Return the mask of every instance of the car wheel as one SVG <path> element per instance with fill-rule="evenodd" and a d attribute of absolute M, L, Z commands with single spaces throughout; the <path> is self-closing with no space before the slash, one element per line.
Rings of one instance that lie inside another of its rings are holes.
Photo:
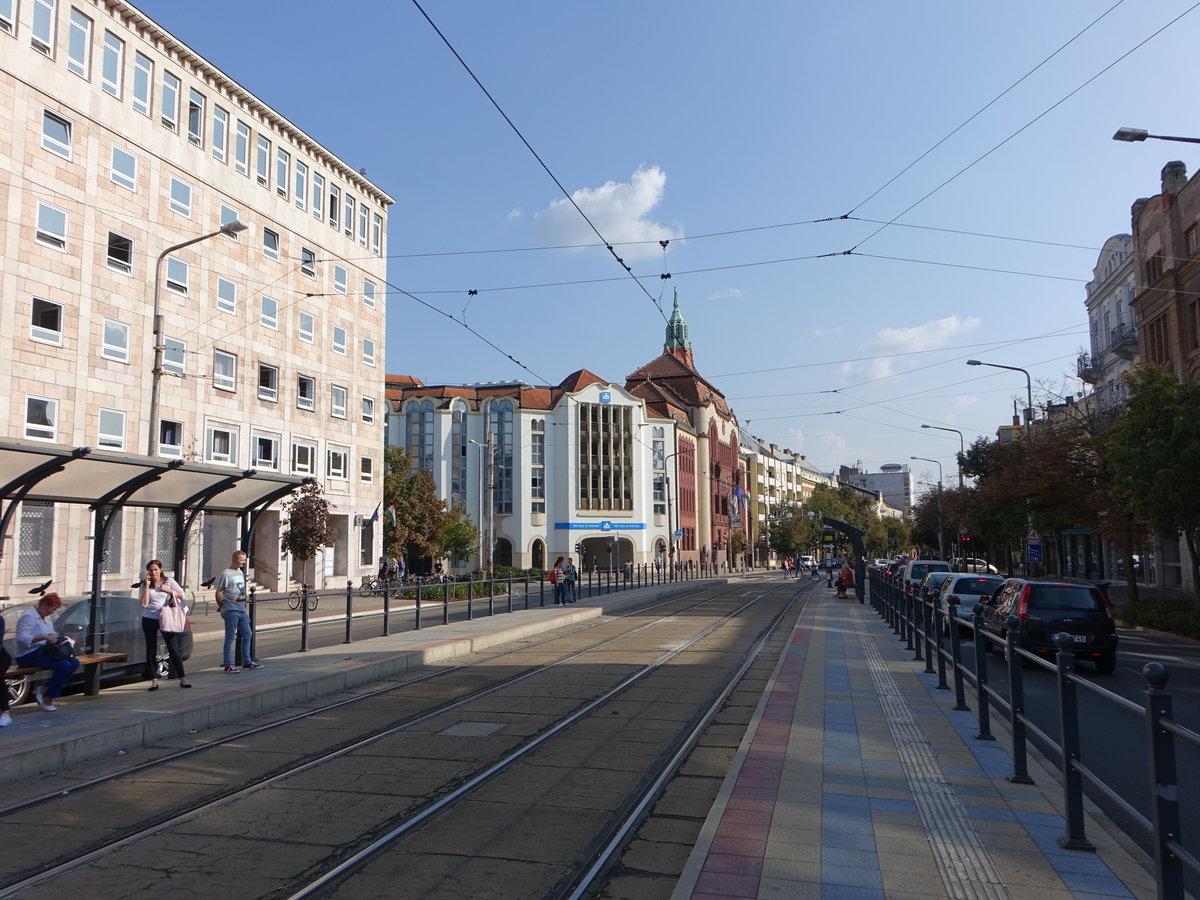
<path fill-rule="evenodd" d="M 8 692 L 9 702 L 11 706 L 16 706 L 23 703 L 28 699 L 30 692 L 30 677 L 26 675 L 10 679 L 5 678 L 5 687 Z"/>
<path fill-rule="evenodd" d="M 1100 674 L 1111 674 L 1115 671 L 1116 665 L 1116 655 L 1115 650 L 1110 650 L 1104 652 L 1095 662 L 1096 671 Z"/>

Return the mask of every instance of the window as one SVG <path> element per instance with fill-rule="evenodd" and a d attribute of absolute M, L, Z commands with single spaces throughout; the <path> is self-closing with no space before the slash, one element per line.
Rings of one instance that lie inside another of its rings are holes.
<path fill-rule="evenodd" d="M 102 79 L 102 89 L 114 97 L 120 98 L 122 89 L 124 50 L 124 42 L 110 32 L 106 31 L 104 37 L 101 75 Z"/>
<path fill-rule="evenodd" d="M 33 13 L 31 27 L 31 46 L 53 58 L 55 16 L 55 0 L 33 0 Z"/>
<path fill-rule="evenodd" d="M 279 305 L 277 300 L 268 296 L 262 295 L 260 303 L 260 324 L 265 327 L 274 330 L 278 330 L 278 309 Z"/>
<path fill-rule="evenodd" d="M 71 159 L 71 145 L 72 125 L 68 120 L 48 111 L 44 111 L 43 115 L 42 138 L 42 147 L 67 159 Z"/>
<path fill-rule="evenodd" d="M 311 198 L 311 207 L 314 218 L 321 219 L 323 214 L 324 193 L 325 187 L 325 178 L 320 174 L 314 172 L 313 179 L 313 184 Z"/>
<path fill-rule="evenodd" d="M 450 467 L 451 483 L 451 505 L 464 506 L 467 494 L 467 456 L 468 448 L 467 425 L 467 409 L 465 403 L 459 400 L 453 402 L 451 414 Z"/>
<path fill-rule="evenodd" d="M 258 391 L 258 398 L 270 402 L 278 402 L 278 385 L 279 371 L 277 367 L 260 363 L 259 368 Z"/>
<path fill-rule="evenodd" d="M 1146 282 L 1147 286 L 1151 286 L 1162 276 L 1164 263 L 1162 251 L 1159 251 L 1148 258 L 1145 262 Z"/>
<path fill-rule="evenodd" d="M 375 343 L 373 339 L 363 338 L 362 343 L 362 355 L 364 364 L 374 367 L 376 358 Z"/>
<path fill-rule="evenodd" d="M 368 242 L 368 236 L 369 212 L 367 207 L 364 203 L 359 205 L 358 234 L 358 241 L 361 246 L 366 247 Z"/>
<path fill-rule="evenodd" d="M 340 326 L 334 326 L 332 331 L 334 352 L 345 356 L 347 352 L 347 332 L 345 328 Z"/>
<path fill-rule="evenodd" d="M 181 83 L 179 78 L 168 72 L 164 71 L 162 75 L 161 94 L 161 121 L 163 125 L 173 131 L 178 131 L 178 114 Z"/>
<path fill-rule="evenodd" d="M 633 464 L 633 427 L 631 406 L 606 403 L 578 404 L 579 413 L 578 436 L 580 450 L 578 464 L 578 508 L 582 510 L 632 510 Z"/>
<path fill-rule="evenodd" d="M 290 170 L 290 155 L 283 148 L 278 148 L 276 158 L 276 177 L 275 181 L 277 194 L 286 199 L 288 195 L 288 190 Z"/>
<path fill-rule="evenodd" d="M 298 160 L 295 166 L 294 185 L 293 190 L 295 206 L 304 211 L 307 207 L 308 168 L 306 164 Z"/>
<path fill-rule="evenodd" d="M 665 468 L 665 440 L 656 439 L 652 441 L 652 464 L 654 469 L 658 470 Z M 658 432 L 662 429 L 654 429 Z"/>
<path fill-rule="evenodd" d="M 1200 240 L 1197 233 L 1197 224 L 1195 222 L 1184 231 L 1184 243 L 1185 251 L 1189 256 L 1196 254 L 1197 250 L 1200 250 Z"/>
<path fill-rule="evenodd" d="M 69 21 L 67 68 L 73 73 L 85 78 L 89 77 L 91 46 L 92 20 L 75 9 L 71 9 Z"/>
<path fill-rule="evenodd" d="M 348 477 L 347 470 L 348 454 L 345 450 L 330 448 L 327 451 L 327 474 L 329 478 L 345 479 Z"/>
<path fill-rule="evenodd" d="M 372 252 L 376 255 L 381 255 L 382 235 L 382 216 L 378 213 L 373 213 L 372 218 L 372 234 L 371 238 Z"/>
<path fill-rule="evenodd" d="M 373 457 L 360 457 L 360 479 L 362 483 L 369 484 L 373 483 L 373 472 L 374 468 L 373 463 Z"/>
<path fill-rule="evenodd" d="M 340 188 L 331 184 L 329 191 L 329 224 L 336 229 L 339 223 L 340 199 Z"/>
<path fill-rule="evenodd" d="M 256 435 L 254 439 L 254 465 L 259 468 L 274 470 L 279 470 L 279 438 L 273 437 Z"/>
<path fill-rule="evenodd" d="M 530 481 L 531 513 L 538 514 L 544 514 L 546 510 L 545 495 L 545 424 L 544 419 L 536 419 L 531 422 L 530 447 Z"/>
<path fill-rule="evenodd" d="M 363 296 L 365 305 L 373 310 L 376 306 L 376 286 L 374 282 L 367 280 L 364 283 Z"/>
<path fill-rule="evenodd" d="M 433 428 L 434 424 L 432 400 L 410 402 L 406 409 L 405 420 L 407 433 L 405 449 L 414 470 L 432 470 L 434 463 Z"/>
<path fill-rule="evenodd" d="M 345 196 L 344 231 L 345 235 L 353 238 L 355 219 L 355 200 L 353 196 L 348 193 Z"/>
<path fill-rule="evenodd" d="M 237 464 L 237 453 L 238 433 L 236 429 L 214 425 L 207 427 L 205 459 L 210 462 Z"/>
<path fill-rule="evenodd" d="M 362 421 L 367 424 L 374 424 L 375 420 L 375 403 L 373 398 L 362 397 Z"/>
<path fill-rule="evenodd" d="M 61 346 L 62 342 L 63 322 L 63 309 L 61 305 L 41 298 L 33 297 L 32 302 L 30 337 L 35 341 Z"/>
<path fill-rule="evenodd" d="M 37 440 L 54 440 L 56 433 L 58 401 L 47 398 L 32 396 L 27 396 L 24 437 Z"/>
<path fill-rule="evenodd" d="M 43 203 L 39 202 L 37 208 L 36 240 L 40 243 L 63 251 L 66 246 L 67 214 L 63 211 Z"/>
<path fill-rule="evenodd" d="M 220 227 L 224 227 L 233 223 L 239 221 L 240 215 L 239 211 L 223 203 L 220 206 Z M 226 233 L 226 238 L 230 240 L 236 241 L 240 240 L 239 234 L 235 232 Z"/>
<path fill-rule="evenodd" d="M 665 473 L 654 473 L 652 477 L 653 507 L 653 511 L 655 515 L 665 515 L 667 511 L 666 498 L 666 490 L 665 483 L 666 477 Z"/>
<path fill-rule="evenodd" d="M 314 314 L 304 311 L 299 311 L 299 339 L 303 342 L 311 344 L 315 342 L 315 318 Z"/>
<path fill-rule="evenodd" d="M 20 521 L 18 531 L 18 552 L 17 575 L 21 577 L 41 577 L 50 576 L 54 570 L 54 503 L 27 501 L 21 503 Z"/>
<path fill-rule="evenodd" d="M 338 265 L 334 265 L 334 287 L 337 292 L 344 294 L 348 294 L 348 271 L 345 266 Z"/>
<path fill-rule="evenodd" d="M 168 290 L 187 297 L 189 291 L 190 269 L 189 264 L 175 257 L 168 257 L 167 264 L 166 286 Z"/>
<path fill-rule="evenodd" d="M 132 240 L 111 230 L 108 234 L 106 264 L 109 268 L 127 275 L 132 272 L 132 250 L 133 244 Z"/>
<path fill-rule="evenodd" d="M 0 0 L 0 30 L 9 34 L 13 34 L 15 30 L 16 14 L 16 10 L 15 5 L 18 0 Z"/>
<path fill-rule="evenodd" d="M 212 123 L 212 157 L 221 162 L 226 162 L 226 156 L 228 133 L 228 113 L 221 107 L 214 105 Z"/>
<path fill-rule="evenodd" d="M 299 375 L 297 381 L 297 408 L 305 410 L 313 410 L 315 407 L 315 387 L 316 383 L 314 377 L 303 375 Z"/>
<path fill-rule="evenodd" d="M 103 448 L 125 450 L 125 433 L 126 415 L 123 411 L 101 408 L 99 412 L 98 427 L 98 445 Z"/>
<path fill-rule="evenodd" d="M 169 205 L 172 211 L 190 218 L 192 205 L 192 187 L 182 180 L 172 177 L 170 184 L 170 198 Z"/>
<path fill-rule="evenodd" d="M 263 232 L 263 252 L 266 257 L 273 260 L 279 260 L 280 256 L 280 238 L 278 232 L 264 227 Z"/>
<path fill-rule="evenodd" d="M 331 385 L 331 415 L 336 418 L 345 419 L 347 414 L 347 392 L 346 388 L 338 385 Z"/>
<path fill-rule="evenodd" d="M 162 371 L 167 374 L 183 377 L 186 373 L 186 342 L 176 338 L 165 337 L 164 345 Z"/>
<path fill-rule="evenodd" d="M 316 447 L 310 444 L 300 443 L 294 443 L 292 447 L 292 472 L 299 474 L 315 474 L 315 465 Z"/>
<path fill-rule="evenodd" d="M 181 457 L 183 445 L 183 423 L 175 420 L 161 419 L 159 429 L 159 456 Z"/>
<path fill-rule="evenodd" d="M 214 354 L 213 367 L 213 383 L 215 388 L 227 391 L 236 391 L 236 381 L 237 359 L 236 355 L 224 351 L 216 350 Z"/>
<path fill-rule="evenodd" d="M 204 96 L 194 89 L 190 89 L 188 97 L 188 113 L 187 117 L 189 142 L 198 146 L 203 146 L 203 138 L 206 100 Z"/>
<path fill-rule="evenodd" d="M 219 310 L 230 313 L 236 313 L 237 309 L 237 285 L 232 281 L 223 277 L 217 277 L 217 306 Z"/>
<path fill-rule="evenodd" d="M 153 63 L 150 59 L 139 52 L 135 52 L 132 104 L 135 110 L 147 116 L 151 115 L 151 95 L 153 80 Z"/>
<path fill-rule="evenodd" d="M 259 135 L 257 139 L 256 174 L 256 179 L 259 184 L 264 185 L 268 185 L 269 171 L 271 156 L 271 143 L 265 136 Z"/>
<path fill-rule="evenodd" d="M 110 179 L 115 183 L 136 192 L 137 182 L 137 160 L 136 156 L 120 147 L 113 145 L 111 156 Z"/>
<path fill-rule="evenodd" d="M 303 274 L 311 277 L 315 277 L 315 253 L 312 249 L 302 246 L 300 254 L 301 261 L 300 265 L 300 269 Z"/>
<path fill-rule="evenodd" d="M 245 122 L 238 120 L 235 127 L 234 150 L 235 170 L 242 174 L 248 174 L 250 137 L 250 128 Z"/>
<path fill-rule="evenodd" d="M 130 325 L 111 319 L 103 319 L 103 339 L 101 357 L 128 364 L 130 356 L 129 346 L 130 342 Z"/>

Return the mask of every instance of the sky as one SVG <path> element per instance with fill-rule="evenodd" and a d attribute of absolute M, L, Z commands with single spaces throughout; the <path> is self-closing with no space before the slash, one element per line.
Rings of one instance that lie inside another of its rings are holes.
<path fill-rule="evenodd" d="M 1036 404 L 1077 394 L 1076 356 L 1088 347 L 1085 290 L 1105 239 L 1129 231 L 1132 202 L 1160 191 L 1160 170 L 1170 159 L 1200 166 L 1200 144 L 1111 141 L 1118 126 L 1139 127 L 1156 134 L 1200 136 L 1191 85 L 1200 14 L 1194 0 L 1008 0 L 1002 3 L 764 0 L 609 0 L 603 3 L 554 0 L 346 0 L 334 5 L 313 0 L 134 0 L 139 8 L 390 194 L 387 371 L 435 384 L 517 380 L 554 385 L 582 367 L 615 384 L 660 353 L 675 292 L 689 328 L 697 369 L 721 390 L 750 434 L 807 456 L 818 468 L 910 464 L 922 486 L 940 477 L 953 484 L 958 437 L 921 424 L 959 429 L 968 444 L 1012 420 L 1014 402 L 1025 403 L 1022 373 L 964 364 L 974 358 L 1029 370 Z"/>

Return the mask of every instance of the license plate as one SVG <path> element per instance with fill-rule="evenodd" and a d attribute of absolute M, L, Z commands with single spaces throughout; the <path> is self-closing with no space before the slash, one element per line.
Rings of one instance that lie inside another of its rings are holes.
<path fill-rule="evenodd" d="M 1070 635 L 1075 643 L 1086 643 L 1090 642 L 1091 638 L 1089 635 Z"/>

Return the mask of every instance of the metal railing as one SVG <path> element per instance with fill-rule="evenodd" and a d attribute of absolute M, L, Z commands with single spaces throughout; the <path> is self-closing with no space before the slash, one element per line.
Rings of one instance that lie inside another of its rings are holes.
<path fill-rule="evenodd" d="M 1055 636 L 1056 653 L 1053 664 L 1020 647 L 1022 621 L 1014 615 L 1006 619 L 1003 639 L 984 628 L 982 604 L 975 604 L 969 621 L 942 606 L 938 598 L 921 598 L 878 570 L 868 571 L 869 603 L 925 666 L 924 673 L 937 676 L 937 690 L 954 690 L 954 711 L 968 711 L 967 686 L 974 690 L 978 740 L 994 740 L 989 719 L 993 708 L 1006 718 L 1012 738 L 1012 783 L 1032 783 L 1027 767 L 1028 745 L 1033 744 L 1058 761 L 1067 827 L 1057 842 L 1066 849 L 1094 850 L 1085 832 L 1083 805 L 1085 784 L 1121 810 L 1150 841 L 1159 898 L 1181 900 L 1185 896 L 1184 871 L 1200 877 L 1200 861 L 1180 843 L 1179 775 L 1176 765 L 1177 741 L 1200 749 L 1200 735 L 1174 720 L 1172 695 L 1167 689 L 1170 668 L 1162 662 L 1148 662 L 1141 671 L 1146 684 L 1144 707 L 1076 674 L 1073 637 L 1065 632 Z M 1083 762 L 1078 694 L 1081 690 L 1142 721 L 1148 753 L 1150 817 L 1143 814 Z M 1029 663 L 1054 672 L 1060 742 L 1054 740 L 1025 714 L 1024 669 Z M 993 645 L 1003 647 L 1009 687 L 1008 698 L 990 687 L 988 680 L 989 656 Z M 971 632 L 976 669 L 963 665 L 961 631 Z M 944 647 L 943 632 L 950 639 Z M 954 684 L 947 683 L 948 671 Z"/>

